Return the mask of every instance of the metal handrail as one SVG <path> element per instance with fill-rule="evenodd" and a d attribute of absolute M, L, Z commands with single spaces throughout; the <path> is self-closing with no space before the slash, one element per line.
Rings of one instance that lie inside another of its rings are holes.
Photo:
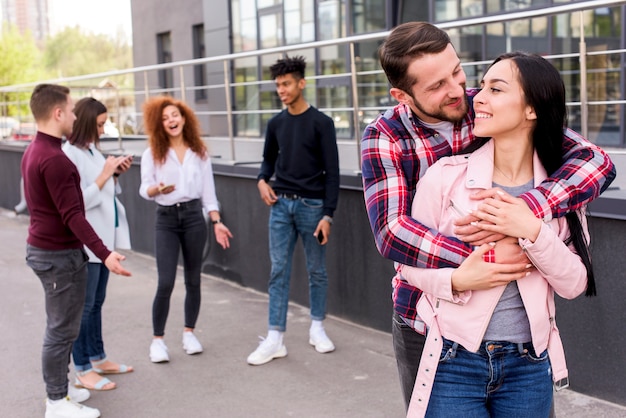
<path fill-rule="evenodd" d="M 359 129 L 359 110 L 375 110 L 380 108 L 374 107 L 360 106 L 357 85 L 357 78 L 366 75 L 381 75 L 383 70 L 357 71 L 354 56 L 355 43 L 377 41 L 386 38 L 391 31 L 384 31 L 373 33 L 357 35 L 342 38 L 276 47 L 260 50 L 240 52 L 231 54 L 136 67 L 130 69 L 109 71 L 78 76 L 58 78 L 44 81 L 50 83 L 69 83 L 134 74 L 143 76 L 143 91 L 135 89 L 132 94 L 143 94 L 146 98 L 153 94 L 161 92 L 180 92 L 183 101 L 187 92 L 183 67 L 222 62 L 224 70 L 224 83 L 201 86 L 207 89 L 223 89 L 226 101 L 226 111 L 202 111 L 205 115 L 227 115 L 228 133 L 231 144 L 231 158 L 236 161 L 233 128 L 233 119 L 235 115 L 274 113 L 278 110 L 232 110 L 231 88 L 236 86 L 263 85 L 271 82 L 266 80 L 247 82 L 231 82 L 229 63 L 235 60 L 273 54 L 284 54 L 292 51 L 312 49 L 341 45 L 348 45 L 350 49 L 351 66 L 348 72 L 329 75 L 316 75 L 307 78 L 314 80 L 333 78 L 349 77 L 352 84 L 352 106 L 347 108 L 328 108 L 327 110 L 352 112 L 355 134 Z M 590 0 L 537 8 L 445 22 L 433 23 L 441 29 L 448 30 L 541 17 L 622 5 L 626 4 L 626 0 Z M 547 59 L 580 57 L 580 78 L 583 85 L 587 75 L 586 57 L 596 55 L 625 53 L 626 49 L 607 51 L 586 51 L 581 12 L 580 49 L 579 53 L 572 53 L 546 56 Z M 149 72 L 176 68 L 179 72 L 179 86 L 166 89 L 150 89 L 148 79 Z M 602 104 L 620 104 L 624 101 L 588 101 L 585 91 L 581 88 L 580 114 L 586 114 L 589 105 Z M 41 82 L 32 82 L 0 87 L 0 92 L 19 92 L 31 88 Z M 474 66 L 487 64 L 491 61 L 478 61 L 474 62 L 462 62 L 463 66 Z M 586 118 L 582 118 L 582 135 L 587 136 Z M 360 161 L 360 138 L 355 138 L 358 157 Z M 568 105 L 578 104 L 573 102 Z"/>

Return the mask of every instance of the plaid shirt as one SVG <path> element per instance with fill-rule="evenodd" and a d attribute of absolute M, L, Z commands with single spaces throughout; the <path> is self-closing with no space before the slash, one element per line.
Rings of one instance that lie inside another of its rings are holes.
<path fill-rule="evenodd" d="M 463 151 L 473 140 L 473 98 L 479 89 L 467 89 L 470 106 L 469 114 L 454 126 L 452 145 L 434 130 L 427 128 L 415 117 L 408 106 L 400 104 L 380 115 L 365 129 L 362 140 L 362 172 L 365 203 L 378 250 L 386 258 L 402 264 L 425 268 L 457 267 L 472 251 L 471 246 L 453 237 L 447 237 L 419 223 L 409 216 L 417 182 L 429 167 L 439 158 Z M 520 196 L 537 216 L 548 221 L 554 216 L 560 217 L 570 210 L 580 208 L 605 190 L 615 177 L 615 167 L 606 153 L 571 130 L 566 130 L 564 134 L 564 165 L 549 178 L 536 188 Z M 417 316 L 415 308 L 421 292 L 397 275 L 392 279 L 394 310 L 418 331 L 423 331 L 423 325 Z"/>

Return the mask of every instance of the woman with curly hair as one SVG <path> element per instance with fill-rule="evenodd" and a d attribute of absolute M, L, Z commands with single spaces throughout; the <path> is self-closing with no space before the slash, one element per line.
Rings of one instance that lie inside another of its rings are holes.
<path fill-rule="evenodd" d="M 141 161 L 141 178 L 140 195 L 147 200 L 153 200 L 157 203 L 155 229 L 156 258 L 158 274 L 158 285 L 152 308 L 153 326 L 153 339 L 150 349 L 150 360 L 156 363 L 169 361 L 168 350 L 163 337 L 176 275 L 179 252 L 182 248 L 186 294 L 184 312 L 183 349 L 189 354 L 201 353 L 204 348 L 193 333 L 199 313 L 201 298 L 200 282 L 203 245 L 207 238 L 205 214 L 210 218 L 217 243 L 225 249 L 229 247 L 230 230 L 221 222 L 218 200 L 216 196 L 211 162 L 206 146 L 200 137 L 199 122 L 192 110 L 184 103 L 170 97 L 156 97 L 144 102 L 144 125 L 148 138 L 149 148 L 144 151 Z"/>

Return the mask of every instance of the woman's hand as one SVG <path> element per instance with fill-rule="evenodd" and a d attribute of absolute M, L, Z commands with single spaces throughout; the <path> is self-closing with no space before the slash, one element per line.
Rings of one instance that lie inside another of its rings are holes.
<path fill-rule="evenodd" d="M 518 238 L 525 238 L 534 243 L 540 231 L 542 221 L 535 216 L 523 199 L 514 197 L 499 189 L 493 189 L 495 192 L 492 197 L 486 198 L 472 213 L 479 221 L 472 222 L 472 225 L 485 231 L 488 231 Z"/>
<path fill-rule="evenodd" d="M 230 247 L 229 239 L 234 237 L 230 231 L 227 226 L 220 222 L 215 224 L 214 225 L 214 230 L 216 242 L 224 249 L 226 249 Z"/>

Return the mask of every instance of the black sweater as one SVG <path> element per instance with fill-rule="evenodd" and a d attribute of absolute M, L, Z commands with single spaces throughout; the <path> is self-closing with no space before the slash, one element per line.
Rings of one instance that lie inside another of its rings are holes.
<path fill-rule="evenodd" d="M 272 186 L 276 193 L 293 193 L 303 197 L 324 199 L 324 214 L 332 217 L 337 205 L 339 190 L 339 167 L 335 128 L 332 119 L 312 106 L 300 115 L 291 115 L 286 109 L 271 119 L 268 123 L 263 154 L 263 160 L 258 178 L 268 182 L 275 173 L 275 180 Z"/>

